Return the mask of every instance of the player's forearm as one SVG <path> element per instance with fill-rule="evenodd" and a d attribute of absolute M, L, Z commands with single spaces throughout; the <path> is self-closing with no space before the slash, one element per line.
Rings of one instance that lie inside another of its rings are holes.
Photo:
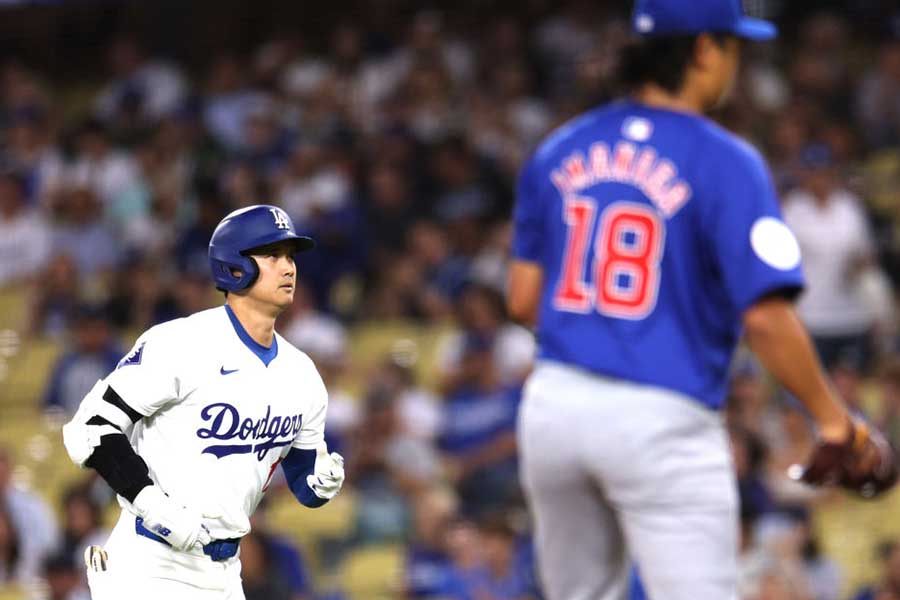
<path fill-rule="evenodd" d="M 829 385 L 821 367 L 810 339 L 791 304 L 782 298 L 773 297 L 761 301 L 749 309 L 744 316 L 745 336 L 748 344 L 763 364 L 781 384 L 804 404 L 815 420 L 822 436 L 827 439 L 841 440 L 846 437 L 848 430 L 848 411 Z"/>
<path fill-rule="evenodd" d="M 513 260 L 509 266 L 508 286 L 506 302 L 509 315 L 511 319 L 529 328 L 533 327 L 537 322 L 540 304 L 540 300 L 543 283 L 543 271 L 540 265 L 525 261 Z"/>

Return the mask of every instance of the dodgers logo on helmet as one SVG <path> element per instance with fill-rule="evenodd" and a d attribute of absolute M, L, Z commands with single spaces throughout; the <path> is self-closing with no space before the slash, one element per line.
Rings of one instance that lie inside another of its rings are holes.
<path fill-rule="evenodd" d="M 288 230 L 292 229 L 291 223 L 286 213 L 278 208 L 269 208 L 270 211 L 274 219 L 275 225 L 278 229 Z"/>

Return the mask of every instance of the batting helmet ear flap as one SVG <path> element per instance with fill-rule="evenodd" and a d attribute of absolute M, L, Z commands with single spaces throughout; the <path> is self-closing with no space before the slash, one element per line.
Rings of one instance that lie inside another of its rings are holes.
<path fill-rule="evenodd" d="M 214 280 L 218 282 L 223 281 L 229 281 L 230 285 L 229 290 L 217 284 L 216 289 L 220 291 L 236 291 L 248 288 L 255 282 L 259 274 L 259 270 L 255 260 L 250 257 L 240 255 L 232 260 L 211 260 L 211 264 Z M 235 276 L 233 271 L 241 272 L 239 276 Z"/>

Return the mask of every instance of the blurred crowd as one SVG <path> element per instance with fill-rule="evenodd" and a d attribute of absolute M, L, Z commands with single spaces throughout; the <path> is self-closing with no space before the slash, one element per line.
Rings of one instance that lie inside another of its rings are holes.
<path fill-rule="evenodd" d="M 65 90 L 24 61 L 6 55 L 0 67 L 0 291 L 26 296 L 30 316 L 18 328 L 25 339 L 54 340 L 64 348 L 34 406 L 70 415 L 94 382 L 113 368 L 133 338 L 149 326 L 215 305 L 206 255 L 212 229 L 227 212 L 252 203 L 278 203 L 319 246 L 300 260 L 297 300 L 277 325 L 282 335 L 314 358 L 331 393 L 327 441 L 347 458 L 347 480 L 356 504 L 351 535 L 320 549 L 325 567 L 353 548 L 388 542 L 403 543 L 406 556 L 397 596 L 480 600 L 540 598 L 527 516 L 517 479 L 515 424 L 520 392 L 535 351 L 531 333 L 506 319 L 503 296 L 517 168 L 542 136 L 580 111 L 617 97 L 616 51 L 628 41 L 627 13 L 613 3 L 566 0 L 537 15 L 480 14 L 482 4 L 399 17 L 389 30 L 346 19 L 327 33 L 325 47 L 313 48 L 302 25 L 272 35 L 248 54 L 222 50 L 196 70 L 125 32 L 112 37 L 91 98 L 73 110 Z M 900 11 L 890 3 L 858 2 L 803 14 L 775 44 L 745 48 L 745 65 L 732 102 L 714 117 L 764 150 L 782 199 L 785 218 L 800 240 L 809 287 L 797 306 L 843 399 L 900 441 L 900 364 L 895 313 L 900 274 Z M 802 410 L 790 396 L 772 387 L 752 357 L 738 354 L 727 411 L 742 502 L 741 599 L 746 600 L 900 600 L 900 540 L 871 536 L 871 556 L 882 565 L 880 578 L 851 589 L 839 564 L 822 551 L 812 523 L 817 507 L 839 501 L 834 493 L 808 490 L 785 477 L 786 467 L 804 459 L 814 442 Z M 80 550 L 103 537 L 101 515 L 112 499 L 102 484 L 89 479 L 66 491 L 60 511 L 10 482 L 11 457 L 0 452 L 0 583 L 45 577 L 52 600 L 85 599 Z M 253 533 L 240 544 L 247 600 L 341 598 L 341 585 L 323 585 L 298 547 L 266 520 L 263 506 Z M 398 321 L 444 331 L 424 381 L 413 349 L 397 347 L 362 373 L 348 359 L 348 345 L 359 326 Z M 785 3 L 757 2 L 776 19 Z"/>

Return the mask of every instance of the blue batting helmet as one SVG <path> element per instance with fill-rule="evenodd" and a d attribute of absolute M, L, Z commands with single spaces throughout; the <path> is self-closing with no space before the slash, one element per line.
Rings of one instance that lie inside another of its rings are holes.
<path fill-rule="evenodd" d="M 234 211 L 225 217 L 216 228 L 210 240 L 208 253 L 212 273 L 217 289 L 225 291 L 237 291 L 250 287 L 259 275 L 258 267 L 254 260 L 247 255 L 250 250 L 280 241 L 291 240 L 294 244 L 296 253 L 314 248 L 315 244 L 311 238 L 298 235 L 290 218 L 281 208 L 269 205 L 255 205 Z M 232 275 L 232 270 L 240 271 L 240 276 Z"/>

